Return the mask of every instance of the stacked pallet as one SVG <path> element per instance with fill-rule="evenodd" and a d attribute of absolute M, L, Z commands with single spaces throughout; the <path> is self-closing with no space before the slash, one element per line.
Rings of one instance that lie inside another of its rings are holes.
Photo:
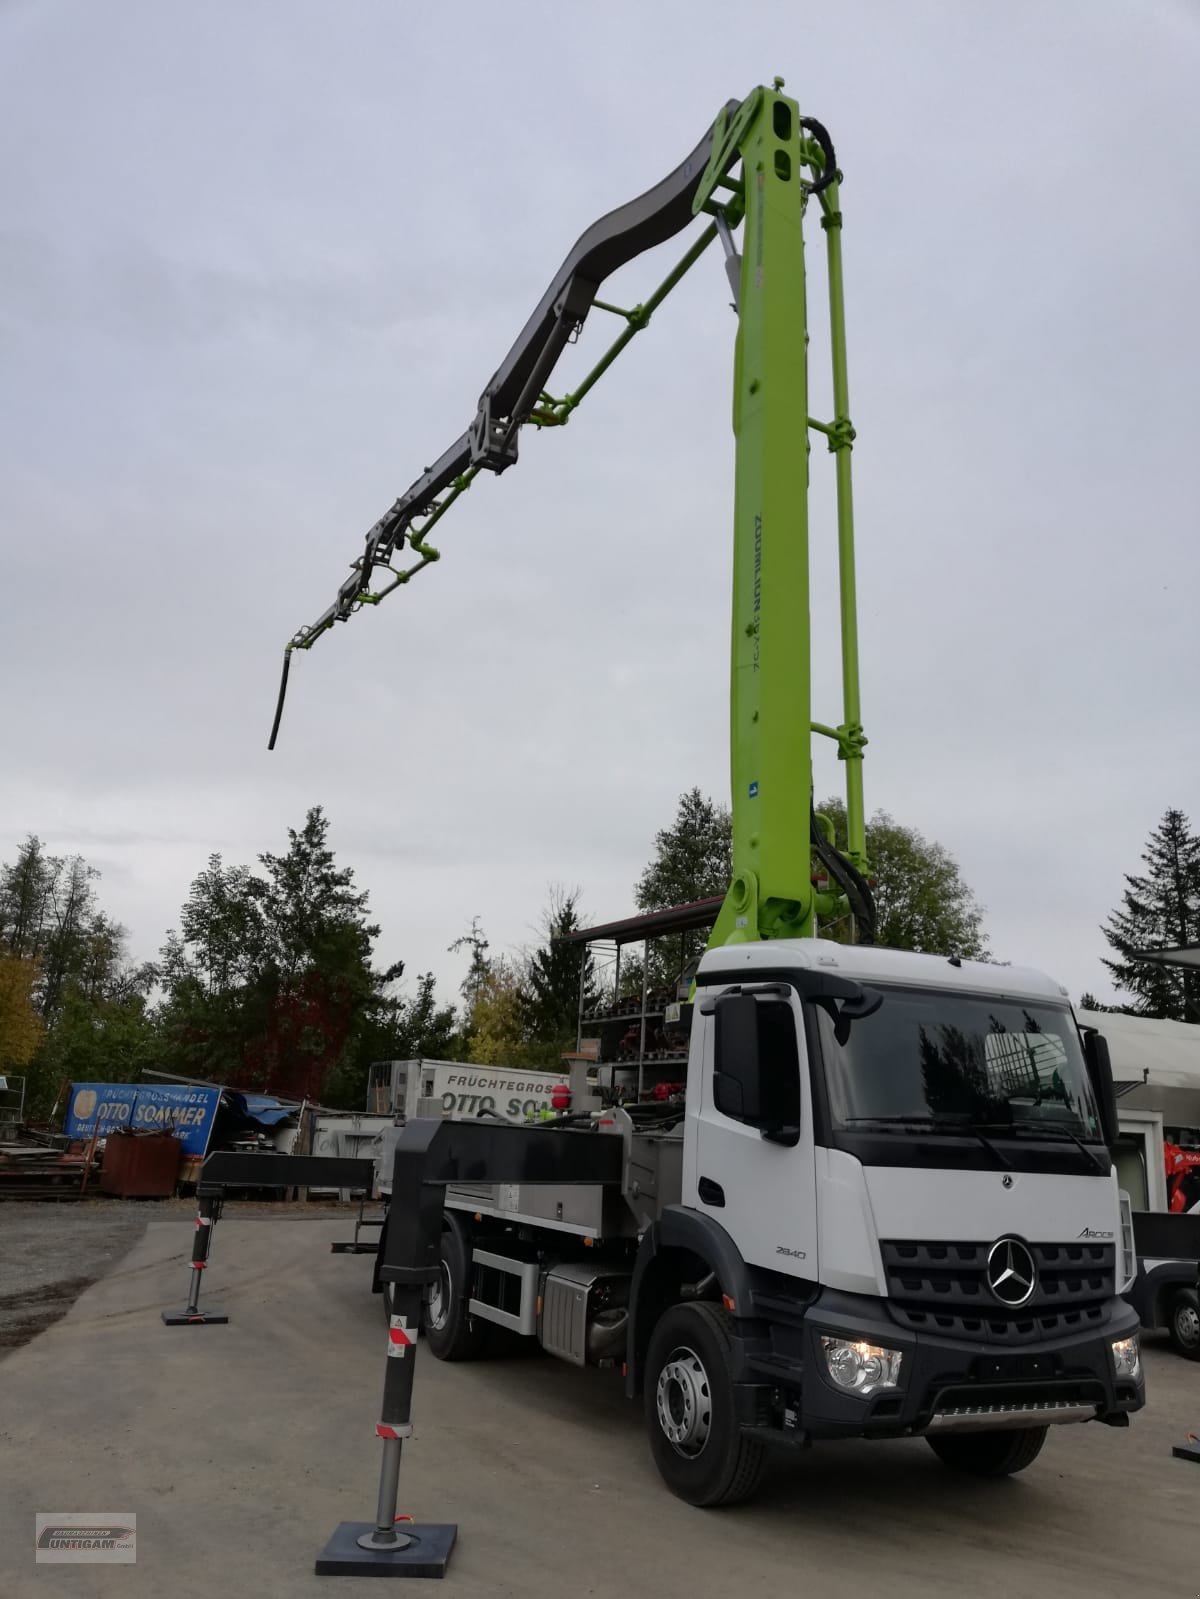
<path fill-rule="evenodd" d="M 34 1141 L 0 1142 L 0 1199 L 76 1199 L 80 1197 L 84 1173 L 89 1163 L 86 1154 L 69 1154 Z"/>

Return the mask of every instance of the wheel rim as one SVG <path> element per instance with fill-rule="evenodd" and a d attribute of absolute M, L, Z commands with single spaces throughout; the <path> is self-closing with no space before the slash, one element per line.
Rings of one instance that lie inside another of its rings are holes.
<path fill-rule="evenodd" d="M 449 1270 L 446 1263 L 443 1259 L 439 1264 L 439 1274 L 434 1283 L 430 1285 L 427 1310 L 430 1328 L 440 1332 L 446 1324 L 449 1315 L 450 1297 Z"/>
<path fill-rule="evenodd" d="M 1179 1340 L 1191 1348 L 1200 1342 L 1200 1309 L 1190 1305 L 1182 1305 L 1177 1308 L 1175 1314 L 1175 1328 Z"/>
<path fill-rule="evenodd" d="M 672 1351 L 659 1374 L 656 1392 L 656 1410 L 661 1431 L 676 1452 L 686 1458 L 695 1458 L 704 1448 L 711 1433 L 712 1405 L 710 1385 L 703 1363 L 691 1348 L 679 1347 Z"/>

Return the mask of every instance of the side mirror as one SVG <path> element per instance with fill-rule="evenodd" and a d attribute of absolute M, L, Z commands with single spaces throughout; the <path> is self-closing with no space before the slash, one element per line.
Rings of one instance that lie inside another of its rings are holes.
<path fill-rule="evenodd" d="M 1082 1032 L 1086 1065 L 1090 1082 L 1096 1098 L 1103 1137 L 1110 1150 L 1114 1148 L 1119 1136 L 1119 1121 L 1110 1055 L 1107 1041 L 1101 1033 L 1089 1028 Z"/>
<path fill-rule="evenodd" d="M 731 994 L 720 997 L 715 1004 L 715 1052 L 714 1103 L 722 1114 L 753 1124 L 761 1121 L 763 1104 L 762 1062 L 760 1049 L 758 1004 L 751 994 Z"/>

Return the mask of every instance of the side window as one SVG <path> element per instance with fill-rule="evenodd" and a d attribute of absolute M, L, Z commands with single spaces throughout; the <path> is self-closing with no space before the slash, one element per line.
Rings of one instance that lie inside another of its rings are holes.
<path fill-rule="evenodd" d="M 716 1001 L 713 1097 L 717 1110 L 784 1142 L 796 1142 L 800 1123 L 800 1067 L 795 1013 L 785 1000 L 730 993 Z"/>

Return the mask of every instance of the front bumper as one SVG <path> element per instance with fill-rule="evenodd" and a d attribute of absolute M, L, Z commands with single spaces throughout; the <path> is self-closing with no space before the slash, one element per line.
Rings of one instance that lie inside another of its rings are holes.
<path fill-rule="evenodd" d="M 1083 1335 L 1009 1347 L 962 1341 L 903 1329 L 890 1317 L 882 1300 L 826 1289 L 795 1318 L 770 1322 L 766 1340 L 756 1337 L 745 1344 L 744 1377 L 758 1387 L 774 1376 L 772 1408 L 783 1431 L 810 1437 L 895 1437 L 947 1430 L 1011 1429 L 1096 1419 L 1119 1425 L 1145 1402 L 1144 1378 L 1117 1378 L 1111 1352 L 1111 1341 L 1137 1333 L 1138 1315 L 1122 1298 L 1111 1299 L 1102 1326 L 1091 1325 Z M 900 1387 L 863 1397 L 837 1388 L 829 1377 L 820 1343 L 822 1333 L 875 1343 L 904 1351 Z"/>

